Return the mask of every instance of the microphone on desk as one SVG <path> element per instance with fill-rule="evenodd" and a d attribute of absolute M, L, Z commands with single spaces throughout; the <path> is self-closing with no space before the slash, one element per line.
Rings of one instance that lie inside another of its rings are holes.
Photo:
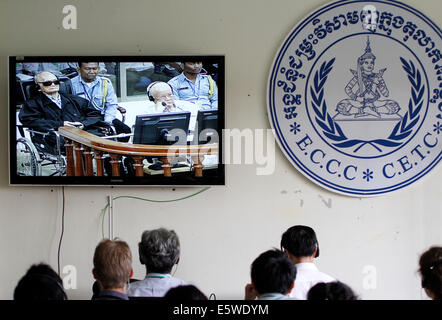
<path fill-rule="evenodd" d="M 170 104 L 165 103 L 167 102 L 162 102 L 162 104 L 164 107 L 163 113 L 164 112 L 170 112 L 175 109 L 175 105 L 174 103 Z"/>

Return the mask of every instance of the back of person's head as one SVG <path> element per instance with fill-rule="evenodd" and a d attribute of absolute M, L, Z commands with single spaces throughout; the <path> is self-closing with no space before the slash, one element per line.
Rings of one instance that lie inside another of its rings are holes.
<path fill-rule="evenodd" d="M 421 255 L 419 261 L 419 271 L 421 275 L 422 285 L 429 297 L 435 300 L 442 300 L 442 247 L 438 246 L 435 246 L 430 248 Z"/>
<path fill-rule="evenodd" d="M 163 228 L 144 231 L 141 237 L 141 241 L 139 244 L 139 250 L 140 262 L 145 265 L 148 272 L 161 273 L 170 273 L 174 265 L 178 263 L 180 255 L 180 243 L 177 234 L 172 230 L 167 230 Z"/>
<path fill-rule="evenodd" d="M 94 276 L 100 284 L 102 289 L 109 289 L 124 288 L 129 279 L 132 275 L 132 256 L 130 248 L 126 242 L 118 239 L 112 240 L 108 239 L 104 239 L 96 247 L 93 259 L 94 268 L 93 272 Z"/>
<path fill-rule="evenodd" d="M 318 283 L 312 287 L 309 291 L 307 296 L 307 300 L 357 300 L 358 298 L 357 296 L 349 286 L 339 281 L 334 282 L 325 283 L 323 282 Z"/>
<path fill-rule="evenodd" d="M 311 227 L 300 225 L 296 225 L 291 227 L 283 233 L 281 240 L 281 250 L 285 249 L 291 254 L 295 257 L 311 257 L 316 252 L 315 257 L 319 257 L 319 247 L 317 239 L 315 232 Z"/>
<path fill-rule="evenodd" d="M 296 277 L 296 267 L 284 252 L 276 249 L 269 250 L 259 255 L 253 262 L 251 266 L 251 279 L 256 291 L 260 294 L 271 293 L 280 293 L 285 295 L 290 292 L 293 283 Z"/>
<path fill-rule="evenodd" d="M 191 285 L 182 285 L 170 289 L 166 294 L 163 299 L 174 301 L 183 301 L 204 300 L 208 300 L 207 296 L 196 287 L 197 286 Z"/>
<path fill-rule="evenodd" d="M 64 289 L 62 280 L 54 270 L 48 265 L 42 263 L 37 265 L 32 265 L 18 283 L 14 291 L 14 300 L 21 301 L 44 300 L 67 300 L 67 296 Z"/>

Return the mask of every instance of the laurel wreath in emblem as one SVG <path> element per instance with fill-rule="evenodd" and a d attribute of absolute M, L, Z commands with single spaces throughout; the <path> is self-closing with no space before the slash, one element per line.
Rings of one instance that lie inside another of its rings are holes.
<path fill-rule="evenodd" d="M 404 140 L 413 132 L 413 128 L 418 124 L 423 103 L 425 90 L 420 71 L 416 69 L 412 61 L 407 62 L 404 58 L 400 57 L 403 68 L 407 74 L 411 87 L 411 98 L 410 98 L 407 111 L 402 118 L 397 123 L 387 138 L 371 140 L 351 139 L 348 138 L 338 123 L 336 123 L 327 111 L 327 105 L 324 96 L 324 86 L 335 61 L 335 57 L 329 61 L 324 61 L 319 69 L 315 73 L 312 86 L 310 86 L 310 91 L 312 99 L 311 102 L 315 115 L 316 122 L 322 130 L 323 134 L 328 138 L 333 141 L 333 145 L 340 148 L 347 148 L 356 147 L 352 152 L 357 153 L 364 145 L 370 145 L 380 152 L 382 152 L 381 146 L 386 147 L 397 147 L 404 143 Z"/>

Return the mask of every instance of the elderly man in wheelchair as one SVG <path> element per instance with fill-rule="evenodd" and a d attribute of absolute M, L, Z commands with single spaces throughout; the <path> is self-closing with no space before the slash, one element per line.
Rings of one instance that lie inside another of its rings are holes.
<path fill-rule="evenodd" d="M 36 75 L 34 79 L 38 89 L 38 93 L 33 97 L 26 101 L 19 113 L 19 119 L 22 125 L 28 128 L 33 145 L 25 146 L 32 152 L 39 151 L 34 157 L 41 158 L 58 163 L 58 167 L 53 174 L 64 175 L 65 154 L 64 141 L 58 135 L 56 131 L 62 126 L 74 126 L 99 136 L 102 136 L 113 133 L 108 123 L 104 122 L 100 111 L 92 107 L 86 99 L 60 91 L 60 81 L 54 74 L 44 71 Z M 37 166 L 39 170 L 31 170 L 30 175 L 46 175 L 41 173 L 41 168 L 40 164 L 31 164 L 31 166 Z M 34 161 L 42 161 L 42 159 L 34 159 Z M 22 143 L 27 139 L 21 138 Z M 20 138 L 16 143 L 20 142 Z"/>

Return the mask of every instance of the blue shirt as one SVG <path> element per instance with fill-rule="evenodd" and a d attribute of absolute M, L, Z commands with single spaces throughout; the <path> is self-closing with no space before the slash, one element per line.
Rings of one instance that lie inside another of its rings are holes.
<path fill-rule="evenodd" d="M 182 285 L 187 284 L 182 280 L 174 277 L 169 274 L 149 273 L 144 280 L 139 281 L 130 283 L 126 294 L 130 297 L 163 297 L 167 293 L 169 289 Z"/>
<path fill-rule="evenodd" d="M 127 294 L 124 294 L 116 291 L 108 290 L 102 290 L 104 291 L 100 291 L 97 295 L 92 298 L 92 300 L 129 300 Z"/>
<path fill-rule="evenodd" d="M 210 87 L 209 80 L 209 75 L 204 75 L 198 74 L 196 78 L 194 83 L 185 77 L 184 73 L 182 73 L 175 77 L 168 82 L 171 85 L 174 96 L 176 100 L 182 100 L 192 102 L 201 105 L 201 109 L 218 109 L 218 90 L 215 81 L 212 80 L 213 86 L 213 94 L 209 98 L 209 91 Z"/>
<path fill-rule="evenodd" d="M 111 81 L 105 77 L 97 76 L 90 86 L 85 82 L 83 80 L 79 74 L 71 80 L 73 93 L 74 94 L 91 101 L 91 104 L 95 109 L 100 110 L 102 115 L 104 115 L 104 122 L 111 123 L 116 118 L 117 106 L 118 101 L 113 87 Z M 105 80 L 107 83 L 107 93 L 105 101 L 105 105 L 103 108 L 103 83 Z"/>

